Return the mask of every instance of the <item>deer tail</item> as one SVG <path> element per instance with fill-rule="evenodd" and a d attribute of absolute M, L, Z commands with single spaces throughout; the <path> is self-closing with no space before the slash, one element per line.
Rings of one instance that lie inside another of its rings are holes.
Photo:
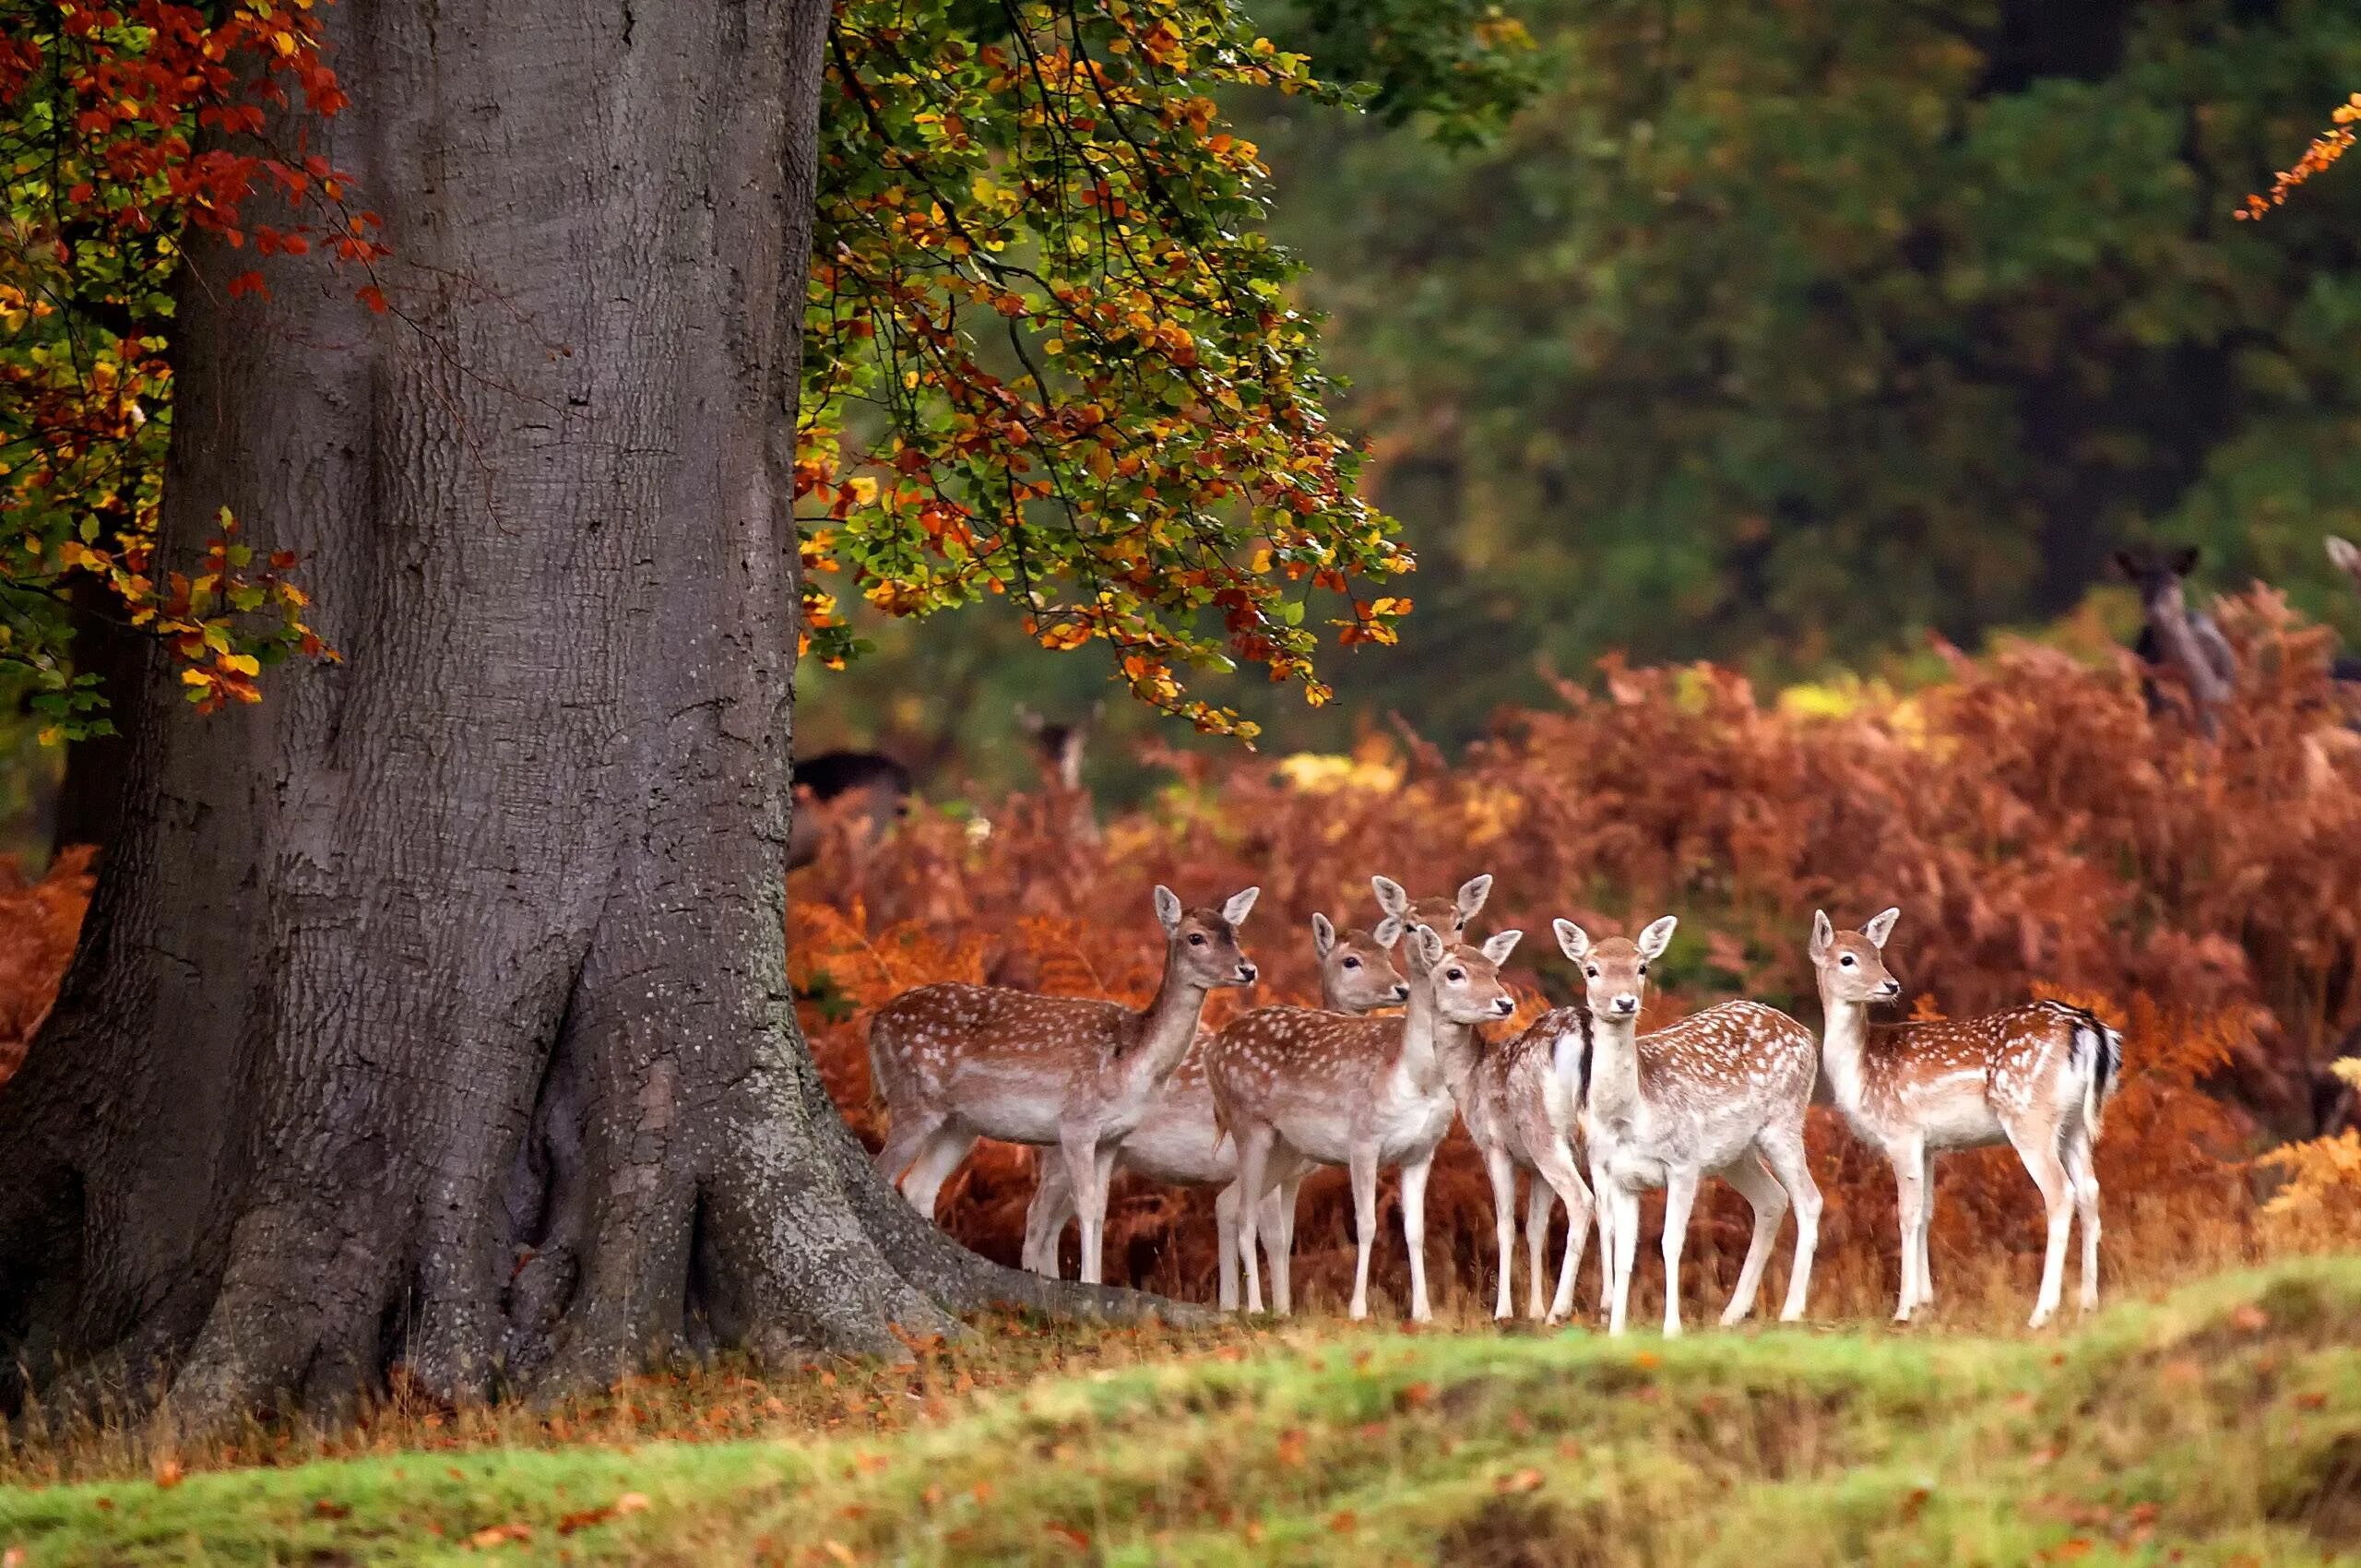
<path fill-rule="evenodd" d="M 2077 1009 L 2073 1016 L 2070 1061 L 2079 1071 L 2083 1083 L 2082 1111 L 2085 1124 L 2094 1142 L 2099 1132 L 2105 1109 L 2119 1086 L 2123 1057 L 2123 1037 L 2089 1012 Z"/>

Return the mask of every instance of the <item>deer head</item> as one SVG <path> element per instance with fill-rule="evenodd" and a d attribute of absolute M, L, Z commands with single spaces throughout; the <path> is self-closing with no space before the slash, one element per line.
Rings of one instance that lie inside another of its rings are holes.
<path fill-rule="evenodd" d="M 1464 932 L 1466 925 L 1483 907 L 1494 879 L 1489 873 L 1468 879 L 1452 897 L 1434 897 L 1412 901 L 1402 885 L 1389 877 L 1372 876 L 1371 885 L 1380 905 L 1386 914 L 1411 927 L 1429 926 L 1442 934 L 1447 941 L 1456 941 Z"/>
<path fill-rule="evenodd" d="M 2351 582 L 2356 589 L 2361 589 L 2361 548 L 2342 537 L 2331 535 L 2326 537 L 2324 541 L 2328 555 L 2331 562 Z"/>
<path fill-rule="evenodd" d="M 1902 986 L 1885 967 L 1881 952 L 1901 910 L 1890 907 L 1857 931 L 1837 932 L 1824 911 L 1816 911 L 1809 953 L 1818 973 L 1821 992 L 1827 1004 L 1889 1002 L 1900 996 Z"/>
<path fill-rule="evenodd" d="M 1517 944 L 1523 932 L 1513 930 L 1495 934 L 1479 947 L 1447 942 L 1430 926 L 1415 925 L 1410 930 L 1412 965 L 1430 988 L 1438 1015 L 1450 1023 L 1468 1025 L 1507 1017 L 1516 1010 L 1513 997 L 1500 979 L 1499 970 Z"/>
<path fill-rule="evenodd" d="M 1556 920 L 1554 927 L 1562 953 L 1580 968 L 1585 980 L 1587 1006 L 1596 1017 L 1618 1022 L 1637 1018 L 1650 965 L 1665 952 L 1677 927 L 1677 917 L 1666 916 L 1649 924 L 1637 940 L 1616 937 L 1594 942 L 1582 928 L 1564 919 Z"/>
<path fill-rule="evenodd" d="M 2137 588 L 2143 608 L 2152 615 L 2179 612 L 2184 606 L 2184 583 L 2200 561 L 2200 550 L 2195 545 L 2167 546 L 2142 544 L 2118 550 L 2112 559 L 2116 570 Z"/>
<path fill-rule="evenodd" d="M 1181 980 L 1205 989 L 1252 984 L 1259 972 L 1240 948 L 1236 933 L 1259 895 L 1259 887 L 1252 886 L 1231 897 L 1221 909 L 1186 909 L 1169 888 L 1158 885 L 1154 893 L 1155 909 L 1168 936 L 1168 968 Z"/>
<path fill-rule="evenodd" d="M 1406 1001 L 1409 986 L 1393 962 L 1393 951 L 1404 930 L 1403 921 L 1389 915 L 1371 932 L 1353 929 L 1339 933 L 1323 913 L 1312 915 L 1315 951 L 1321 963 L 1323 997 L 1339 1011 L 1364 1012 Z"/>

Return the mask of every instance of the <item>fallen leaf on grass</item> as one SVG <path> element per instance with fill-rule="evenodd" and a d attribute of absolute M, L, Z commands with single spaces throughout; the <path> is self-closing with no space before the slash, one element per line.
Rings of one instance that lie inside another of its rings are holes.
<path fill-rule="evenodd" d="M 1351 1510 L 1342 1510 L 1332 1516 L 1328 1522 L 1327 1527 L 1333 1534 L 1345 1535 L 1352 1533 L 1358 1526 L 1357 1515 Z"/>
<path fill-rule="evenodd" d="M 1536 1491 L 1543 1485 L 1545 1479 L 1542 1472 L 1536 1468 L 1527 1467 L 1500 1478 L 1496 1482 L 1496 1491 L 1503 1495 Z"/>
<path fill-rule="evenodd" d="M 313 1503 L 311 1511 L 315 1517 L 330 1520 L 337 1520 L 350 1516 L 352 1511 L 350 1506 L 328 1498 L 320 1498 Z"/>
<path fill-rule="evenodd" d="M 1090 1550 L 1091 1538 L 1086 1531 L 1052 1520 L 1044 1526 L 1045 1533 L 1069 1546 L 1086 1553 Z"/>
<path fill-rule="evenodd" d="M 185 1474 L 184 1465 L 176 1458 L 166 1458 L 158 1462 L 153 1468 L 153 1479 L 159 1490 L 169 1490 L 180 1484 Z"/>
<path fill-rule="evenodd" d="M 483 1550 L 509 1543 L 527 1544 L 532 1540 L 532 1529 L 522 1523 L 511 1522 L 485 1527 L 475 1532 L 468 1538 L 467 1545 L 473 1549 Z"/>

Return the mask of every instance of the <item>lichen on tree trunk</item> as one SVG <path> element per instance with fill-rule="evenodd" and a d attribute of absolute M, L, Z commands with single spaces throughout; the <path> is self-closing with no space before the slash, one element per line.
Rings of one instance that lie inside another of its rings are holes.
<path fill-rule="evenodd" d="M 267 261 L 270 301 L 229 302 L 220 284 L 253 258 L 198 247 L 182 291 L 166 545 L 188 552 L 226 505 L 258 546 L 300 550 L 338 666 L 277 674 L 263 707 L 198 718 L 149 659 L 119 828 L 60 1005 L 0 1107 L 0 1362 L 163 1385 L 188 1419 L 219 1420 L 287 1399 L 333 1406 L 401 1364 L 450 1397 L 602 1382 L 673 1346 L 881 1351 L 986 1301 L 1102 1302 L 974 1259 L 908 1211 L 879 1182 L 822 1089 L 795 1022 L 785 966 L 783 890 L 797 601 L 790 462 L 825 0 L 592 12 L 546 0 L 409 3 L 332 8 L 333 55 L 355 101 L 324 131 L 386 223 L 393 315 L 375 317 L 314 261 Z"/>

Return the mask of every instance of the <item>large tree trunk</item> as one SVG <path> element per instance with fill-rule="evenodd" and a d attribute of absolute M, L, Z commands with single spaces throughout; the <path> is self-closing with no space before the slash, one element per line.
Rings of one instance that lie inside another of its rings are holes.
<path fill-rule="evenodd" d="M 199 718 L 151 659 L 116 838 L 62 1001 L 0 1112 L 0 1364 L 130 1377 L 202 1421 L 289 1398 L 331 1406 L 399 1363 L 451 1396 L 602 1381 L 673 1345 L 892 1350 L 891 1324 L 939 1329 L 947 1312 L 1050 1289 L 960 1252 L 884 1188 L 823 1091 L 795 1024 L 784 963 L 783 894 L 796 600 L 790 457 L 825 0 L 590 8 L 556 0 L 350 3 L 326 13 L 354 106 L 327 127 L 328 150 L 387 220 L 394 316 L 374 317 L 316 261 L 264 263 L 275 298 L 231 304 L 220 288 L 253 255 L 199 248 L 181 313 L 168 547 L 192 552 L 227 505 L 260 546 L 298 549 L 340 667 L 274 674 L 264 707 Z"/>

